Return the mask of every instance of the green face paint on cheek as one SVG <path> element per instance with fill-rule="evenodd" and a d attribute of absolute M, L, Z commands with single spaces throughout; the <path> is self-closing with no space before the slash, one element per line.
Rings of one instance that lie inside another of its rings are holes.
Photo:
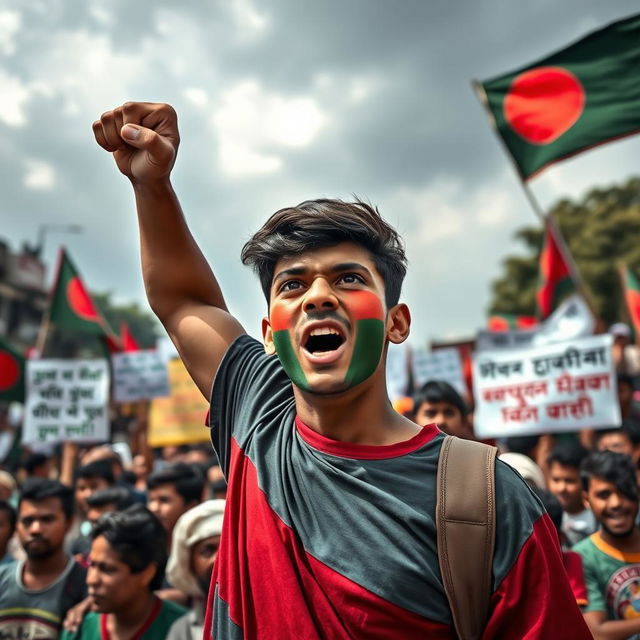
<path fill-rule="evenodd" d="M 290 316 L 281 307 L 274 305 L 271 310 L 270 315 L 270 321 L 273 333 L 273 341 L 277 355 L 285 371 L 293 383 L 300 388 L 307 390 L 309 389 L 308 382 L 292 345 L 290 329 Z"/>
<path fill-rule="evenodd" d="M 355 386 L 370 377 L 376 370 L 383 352 L 384 340 L 384 311 L 380 299 L 374 294 L 368 291 L 354 291 L 349 297 L 348 309 L 351 313 L 356 323 L 356 340 L 348 370 L 344 380 L 350 388 Z"/>

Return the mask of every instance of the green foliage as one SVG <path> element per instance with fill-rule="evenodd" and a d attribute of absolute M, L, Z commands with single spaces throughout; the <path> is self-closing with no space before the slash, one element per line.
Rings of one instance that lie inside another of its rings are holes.
<path fill-rule="evenodd" d="M 636 273 L 640 274 L 640 177 L 634 177 L 621 186 L 617 185 L 607 189 L 597 188 L 592 190 L 579 202 L 563 199 L 554 205 L 551 212 L 559 226 L 579 271 L 591 295 L 595 308 L 608 325 L 626 316 L 617 266 L 623 261 Z M 535 314 L 535 294 L 538 277 L 538 263 L 543 237 L 543 227 L 526 227 L 518 230 L 514 236 L 524 243 L 527 253 L 523 256 L 508 256 L 503 262 L 504 274 L 492 283 L 492 298 L 489 313 L 507 313 L 529 315 Z"/>

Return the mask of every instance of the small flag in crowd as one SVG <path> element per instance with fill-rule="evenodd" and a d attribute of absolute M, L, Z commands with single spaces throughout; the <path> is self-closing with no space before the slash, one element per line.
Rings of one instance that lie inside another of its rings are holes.
<path fill-rule="evenodd" d="M 547 222 L 545 230 L 544 242 L 540 256 L 538 287 L 536 293 L 537 316 L 544 320 L 550 315 L 566 295 L 576 292 L 577 288 L 572 278 L 569 265 L 560 247 L 552 227 L 553 222 Z"/>
<path fill-rule="evenodd" d="M 25 369 L 25 358 L 15 349 L 10 344 L 0 337 L 0 401 L 7 402 L 24 402 L 25 394 L 25 385 L 24 381 Z"/>
<path fill-rule="evenodd" d="M 637 277 L 627 266 L 622 267 L 622 274 L 625 300 L 630 318 L 632 322 L 636 335 L 640 335 L 640 281 Z"/>
<path fill-rule="evenodd" d="M 488 319 L 488 331 L 497 332 L 512 330 L 520 330 L 532 328 L 538 324 L 537 318 L 533 316 L 520 315 L 501 313 L 493 313 Z"/>
<path fill-rule="evenodd" d="M 568 47 L 532 64 L 483 83 L 473 84 L 490 114 L 492 122 L 513 158 L 523 181 L 530 178 L 551 164 L 603 143 L 640 131 L 640 83 L 637 78 L 640 67 L 640 14 L 611 24 L 586 36 Z"/>
<path fill-rule="evenodd" d="M 77 270 L 64 250 L 61 250 L 58 267 L 58 271 L 52 291 L 50 313 L 50 321 L 57 326 L 62 328 L 103 335 L 112 333 L 103 317 L 94 303 Z"/>
<path fill-rule="evenodd" d="M 141 349 L 138 343 L 135 339 L 128 326 L 124 321 L 121 325 L 120 338 L 122 343 L 122 347 L 125 352 L 131 352 L 138 351 Z"/>

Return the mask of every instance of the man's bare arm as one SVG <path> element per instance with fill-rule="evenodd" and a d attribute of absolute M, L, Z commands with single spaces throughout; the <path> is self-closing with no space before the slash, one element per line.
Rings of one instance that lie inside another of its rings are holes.
<path fill-rule="evenodd" d="M 591 632 L 596 640 L 626 640 L 636 633 L 640 632 L 640 619 L 637 618 L 633 619 L 612 621 L 607 619 L 606 613 L 602 611 L 584 612 L 584 617 Z"/>
<path fill-rule="evenodd" d="M 188 229 L 177 198 L 170 183 L 170 176 L 179 144 L 179 137 L 176 114 L 169 105 L 149 103 L 127 103 L 106 113 L 92 125 L 96 141 L 106 150 L 111 152 L 120 171 L 130 179 L 134 190 L 139 223 L 143 277 L 149 303 L 169 334 L 192 377 L 203 394 L 208 397 L 215 372 L 229 344 L 244 331 L 239 322 L 229 314 L 220 288 L 208 264 Z"/>

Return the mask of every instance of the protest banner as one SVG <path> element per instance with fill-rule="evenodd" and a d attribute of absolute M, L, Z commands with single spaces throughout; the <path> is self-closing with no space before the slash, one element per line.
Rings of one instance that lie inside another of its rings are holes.
<path fill-rule="evenodd" d="M 168 362 L 167 366 L 170 392 L 169 396 L 152 399 L 149 420 L 149 429 L 148 438 L 150 446 L 154 447 L 186 444 L 209 441 L 209 431 L 205 424 L 206 415 L 209 408 L 208 403 L 192 380 L 181 360 L 175 359 Z"/>
<path fill-rule="evenodd" d="M 617 393 L 616 377 L 611 353 L 612 339 L 611 335 L 598 335 L 526 349 L 486 351 L 475 354 L 473 363 L 475 403 L 474 430 L 477 437 L 486 438 L 537 434 L 549 432 L 574 431 L 586 428 L 602 428 L 619 426 L 621 422 Z"/>
<path fill-rule="evenodd" d="M 414 349 L 412 353 L 412 370 L 416 387 L 420 387 L 429 380 L 440 380 L 448 383 L 461 394 L 465 394 L 467 390 L 464 378 L 462 363 L 459 350 L 454 347 L 447 347 L 429 351 L 425 349 Z"/>
<path fill-rule="evenodd" d="M 80 360 L 42 359 L 44 360 L 28 360 L 26 369 L 27 391 L 22 442 L 28 444 L 54 443 L 67 441 L 86 442 L 108 441 L 109 437 L 108 403 L 109 391 L 109 373 L 107 361 L 102 359 Z"/>
<path fill-rule="evenodd" d="M 386 375 L 388 395 L 392 402 L 406 396 L 409 392 L 408 388 L 409 384 L 409 350 L 406 343 L 398 344 L 389 343 L 386 365 Z"/>
<path fill-rule="evenodd" d="M 481 351 L 497 349 L 512 349 L 532 347 L 559 342 L 593 334 L 595 322 L 587 304 L 579 294 L 574 294 L 566 299 L 542 324 L 530 329 L 495 332 L 482 330 L 478 332 L 476 342 L 476 350 Z"/>
<path fill-rule="evenodd" d="M 151 399 L 157 397 L 168 396 L 170 391 L 166 364 L 158 352 L 154 351 L 138 351 L 134 352 L 113 353 L 111 357 L 113 368 L 114 385 L 113 389 L 114 399 L 116 403 L 125 403 Z"/>

